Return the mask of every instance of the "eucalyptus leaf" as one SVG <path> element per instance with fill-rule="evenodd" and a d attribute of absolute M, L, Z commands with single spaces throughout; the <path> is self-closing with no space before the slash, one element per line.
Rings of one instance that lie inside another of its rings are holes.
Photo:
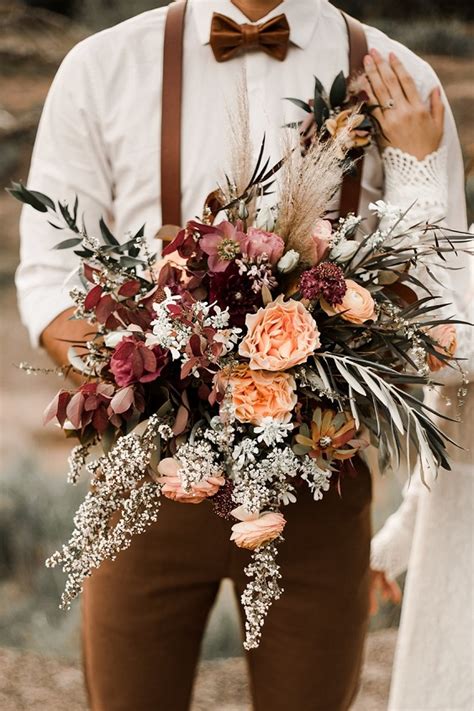
<path fill-rule="evenodd" d="M 53 250 L 60 250 L 69 249 L 77 246 L 81 244 L 82 242 L 82 238 L 71 238 L 61 242 L 54 246 Z"/>
<path fill-rule="evenodd" d="M 103 239 L 106 244 L 115 246 L 119 246 L 119 242 L 114 236 L 106 224 L 103 218 L 101 216 L 99 223 L 100 229 Z"/>

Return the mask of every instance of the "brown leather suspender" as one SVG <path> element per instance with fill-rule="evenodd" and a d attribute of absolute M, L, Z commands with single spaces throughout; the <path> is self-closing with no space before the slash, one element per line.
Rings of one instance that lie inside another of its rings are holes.
<path fill-rule="evenodd" d="M 361 184 L 364 156 L 364 150 L 360 148 L 356 155 L 356 160 L 352 172 L 345 176 L 341 188 L 339 215 L 344 216 L 351 212 L 357 214 L 359 205 L 361 189 Z M 368 51 L 367 39 L 363 28 L 360 22 L 343 12 L 341 12 L 346 24 L 349 41 L 349 68 L 350 76 L 356 76 L 363 68 L 363 60 Z"/>
<path fill-rule="evenodd" d="M 181 226 L 181 115 L 183 75 L 183 48 L 185 15 L 187 2 L 182 0 L 170 4 L 167 13 L 164 40 L 161 133 L 161 190 L 162 226 L 169 225 Z"/>
<path fill-rule="evenodd" d="M 187 0 L 180 0 L 171 3 L 168 9 L 165 28 L 164 45 L 162 105 L 161 152 L 161 190 L 162 222 L 163 226 L 170 225 L 178 226 L 182 224 L 181 205 L 181 116 L 183 73 L 183 48 L 185 16 Z M 366 37 L 361 24 L 349 15 L 342 13 L 347 27 L 349 42 L 349 65 L 351 74 L 357 73 L 363 66 L 363 58 L 368 51 Z M 345 215 L 349 212 L 357 212 L 360 198 L 363 151 L 356 165 L 354 174 L 346 176 L 342 185 L 340 214 Z"/>

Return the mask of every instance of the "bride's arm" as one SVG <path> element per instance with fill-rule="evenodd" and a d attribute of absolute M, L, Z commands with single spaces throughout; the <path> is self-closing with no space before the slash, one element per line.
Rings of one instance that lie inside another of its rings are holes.
<path fill-rule="evenodd" d="M 407 219 L 412 225 L 421 221 L 434 223 L 447 218 L 448 179 L 447 148 L 442 143 L 445 111 L 439 86 L 433 89 L 427 103 L 423 101 L 412 78 L 395 55 L 391 54 L 386 62 L 375 49 L 365 58 L 366 80 L 364 88 L 374 109 L 373 114 L 380 128 L 378 140 L 384 166 L 384 201 L 409 212 Z"/>
<path fill-rule="evenodd" d="M 365 62 L 367 78 L 365 87 L 370 103 L 379 107 L 373 112 L 380 126 L 379 145 L 383 162 L 385 179 L 384 188 L 384 201 L 405 210 L 411 207 L 408 220 L 413 224 L 428 221 L 432 223 L 445 220 L 448 213 L 448 171 L 446 146 L 442 146 L 444 119 L 444 109 L 439 88 L 435 88 L 430 95 L 428 105 L 423 102 L 412 79 L 396 56 L 391 54 L 388 63 L 374 50 Z M 404 499 L 398 510 L 388 519 L 372 541 L 371 559 L 372 575 L 372 610 L 376 610 L 375 593 L 377 589 L 395 602 L 399 600 L 399 590 L 394 581 L 408 566 L 415 528 L 419 498 L 424 492 L 420 477 L 415 472 L 404 490 Z"/>

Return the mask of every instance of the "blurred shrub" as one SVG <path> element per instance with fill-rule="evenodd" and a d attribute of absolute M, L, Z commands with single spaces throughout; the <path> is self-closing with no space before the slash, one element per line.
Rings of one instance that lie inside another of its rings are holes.
<path fill-rule="evenodd" d="M 1 473 L 0 487 L 0 645 L 31 648 L 47 653 L 75 657 L 78 652 L 78 606 L 69 612 L 60 611 L 58 606 L 65 578 L 60 571 L 45 569 L 44 560 L 67 539 L 72 527 L 72 517 L 83 494 L 83 490 L 67 486 L 63 479 L 55 479 L 40 473 L 32 462 L 22 460 L 10 471 Z"/>
<path fill-rule="evenodd" d="M 474 36 L 462 22 L 452 19 L 445 20 L 439 19 L 434 19 L 429 22 L 418 20 L 410 22 L 386 18 L 373 18 L 369 22 L 391 37 L 418 53 L 443 55 L 448 56 L 472 56 L 474 49 Z"/>
<path fill-rule="evenodd" d="M 448 3 L 444 0 L 407 0 L 398 3 L 391 0 L 380 0 L 376 3 L 369 3 L 364 0 L 339 0 L 335 5 L 357 17 L 365 20 L 376 17 L 408 19 L 417 18 L 425 18 L 430 21 L 435 17 L 454 17 L 466 20 L 474 20 L 474 5 L 471 0 L 452 0 Z"/>

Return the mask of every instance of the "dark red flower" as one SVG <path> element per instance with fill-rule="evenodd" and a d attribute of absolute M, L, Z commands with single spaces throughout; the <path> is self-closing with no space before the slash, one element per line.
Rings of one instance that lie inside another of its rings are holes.
<path fill-rule="evenodd" d="M 218 491 L 210 500 L 212 502 L 215 513 L 222 518 L 229 520 L 235 520 L 231 514 L 232 510 L 236 508 L 236 504 L 233 498 L 233 482 L 226 478 L 224 485 L 220 487 Z"/>
<path fill-rule="evenodd" d="M 299 288 L 303 297 L 310 300 L 314 300 L 322 297 L 332 306 L 342 303 L 347 287 L 342 269 L 334 263 L 328 262 L 323 262 L 302 273 L 300 279 Z"/>
<path fill-rule="evenodd" d="M 221 272 L 213 274 L 210 279 L 209 292 L 209 300 L 212 302 L 216 301 L 222 309 L 229 308 L 230 320 L 230 325 L 241 327 L 245 326 L 245 320 L 246 314 L 256 312 L 257 308 L 262 305 L 261 294 L 252 288 L 253 283 L 246 274 L 240 274 L 237 266 L 233 262 L 225 272 Z"/>
<path fill-rule="evenodd" d="M 144 383 L 150 382 L 156 379 L 160 374 L 168 360 L 168 356 L 167 351 L 158 346 L 151 348 L 147 347 L 143 341 L 133 336 L 126 336 L 118 345 L 110 361 L 110 369 L 114 376 L 116 383 L 122 388 L 137 382 Z"/>

